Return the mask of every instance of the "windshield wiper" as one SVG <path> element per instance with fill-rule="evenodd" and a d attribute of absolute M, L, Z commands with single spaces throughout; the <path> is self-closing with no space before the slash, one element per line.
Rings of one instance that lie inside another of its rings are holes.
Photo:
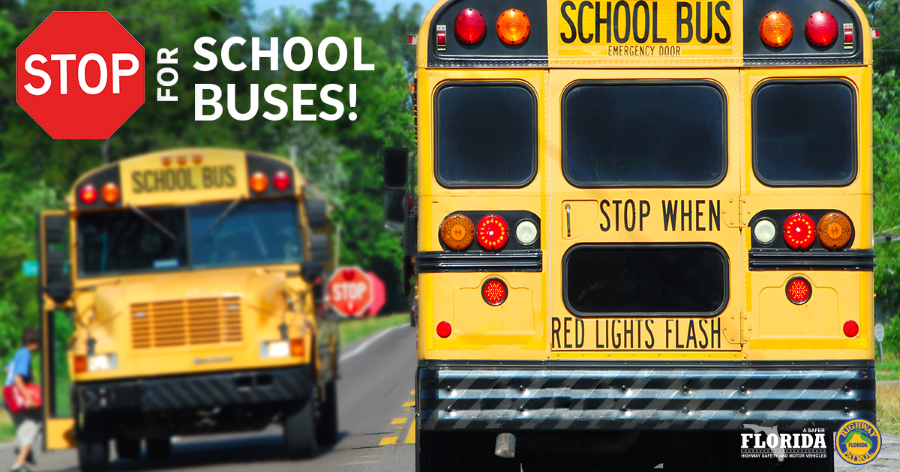
<path fill-rule="evenodd" d="M 198 242 L 201 241 L 233 211 L 239 204 L 242 200 L 242 197 L 239 197 L 229 205 L 201 234 L 197 239 Z"/>
<path fill-rule="evenodd" d="M 147 215 L 143 212 L 133 205 L 129 203 L 128 208 L 153 226 L 177 244 L 184 247 L 184 245 L 177 237 L 161 224 Z"/>

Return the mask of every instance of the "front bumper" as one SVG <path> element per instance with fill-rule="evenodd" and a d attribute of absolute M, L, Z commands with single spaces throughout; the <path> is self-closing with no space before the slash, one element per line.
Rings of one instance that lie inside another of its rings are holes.
<path fill-rule="evenodd" d="M 298 367 L 153 378 L 95 382 L 77 384 L 73 389 L 73 399 L 79 412 L 153 412 L 274 403 L 307 400 L 314 385 L 311 366 Z"/>
<path fill-rule="evenodd" d="M 836 430 L 846 421 L 859 418 L 875 422 L 875 374 L 873 361 L 833 362 L 755 362 L 655 363 L 553 362 L 525 363 L 503 362 L 487 363 L 420 361 L 417 376 L 417 406 L 422 430 L 661 430 L 738 430 L 745 424 L 795 429 L 808 426 Z"/>

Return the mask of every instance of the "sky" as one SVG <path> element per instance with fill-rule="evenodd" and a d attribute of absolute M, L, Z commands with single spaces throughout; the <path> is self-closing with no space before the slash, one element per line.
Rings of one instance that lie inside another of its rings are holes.
<path fill-rule="evenodd" d="M 309 12 L 312 4 L 316 3 L 317 0 L 255 0 L 256 12 L 259 13 L 265 10 L 283 5 L 294 5 Z M 412 6 L 417 0 L 368 0 L 375 5 L 377 11 L 382 14 L 388 13 L 395 4 L 400 4 L 406 7 Z M 433 0 L 420 0 L 417 2 L 424 6 L 426 11 L 436 2 Z"/>

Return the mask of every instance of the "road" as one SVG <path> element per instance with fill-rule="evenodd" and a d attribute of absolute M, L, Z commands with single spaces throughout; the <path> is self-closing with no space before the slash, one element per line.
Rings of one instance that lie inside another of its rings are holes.
<path fill-rule="evenodd" d="M 273 426 L 258 433 L 177 438 L 170 458 L 158 460 L 113 460 L 111 471 L 216 471 L 263 470 L 267 472 L 360 471 L 384 472 L 414 470 L 414 428 L 413 387 L 416 358 L 414 329 L 404 326 L 381 332 L 361 342 L 344 348 L 340 366 L 341 378 L 338 383 L 340 441 L 334 446 L 321 449 L 314 460 L 296 461 L 289 460 L 283 449 L 281 428 Z M 61 472 L 79 470 L 75 451 L 68 451 L 37 452 L 35 471 Z M 0 469 L 13 462 L 13 445 L 9 443 L 0 446 Z"/>
<path fill-rule="evenodd" d="M 334 447 L 321 448 L 315 460 L 290 461 L 284 452 L 280 427 L 273 426 L 262 432 L 241 434 L 177 438 L 170 458 L 158 460 L 113 460 L 111 471 L 151 471 L 155 470 L 200 472 L 213 471 L 263 470 L 267 472 L 362 471 L 371 472 L 414 471 L 413 377 L 415 370 L 415 330 L 404 326 L 383 331 L 344 349 L 341 360 L 341 378 L 338 383 L 340 440 Z M 836 457 L 836 471 L 858 472 L 900 470 L 900 438 L 884 434 L 883 448 L 875 461 L 862 467 L 850 465 Z M 78 471 L 75 451 L 38 452 L 36 471 L 61 472 Z M 0 469 L 13 461 L 13 444 L 0 444 Z"/>

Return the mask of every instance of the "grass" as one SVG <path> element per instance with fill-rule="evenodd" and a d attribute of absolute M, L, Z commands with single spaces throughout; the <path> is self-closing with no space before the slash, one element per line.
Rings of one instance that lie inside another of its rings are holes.
<path fill-rule="evenodd" d="M 900 433 L 900 385 L 889 385 L 877 384 L 876 390 L 878 427 L 881 431 L 896 435 Z"/>
<path fill-rule="evenodd" d="M 900 380 L 900 352 L 891 352 L 885 353 L 884 362 L 881 362 L 881 358 L 876 351 L 876 380 Z"/>
<path fill-rule="evenodd" d="M 408 313 L 386 315 L 368 318 L 347 318 L 341 320 L 339 329 L 340 335 L 340 341 L 342 345 L 358 340 L 377 331 L 390 327 L 408 324 L 410 317 Z"/>
<path fill-rule="evenodd" d="M 9 440 L 15 437 L 15 428 L 11 418 L 9 414 L 5 408 L 0 407 L 0 442 L 4 442 Z"/>

